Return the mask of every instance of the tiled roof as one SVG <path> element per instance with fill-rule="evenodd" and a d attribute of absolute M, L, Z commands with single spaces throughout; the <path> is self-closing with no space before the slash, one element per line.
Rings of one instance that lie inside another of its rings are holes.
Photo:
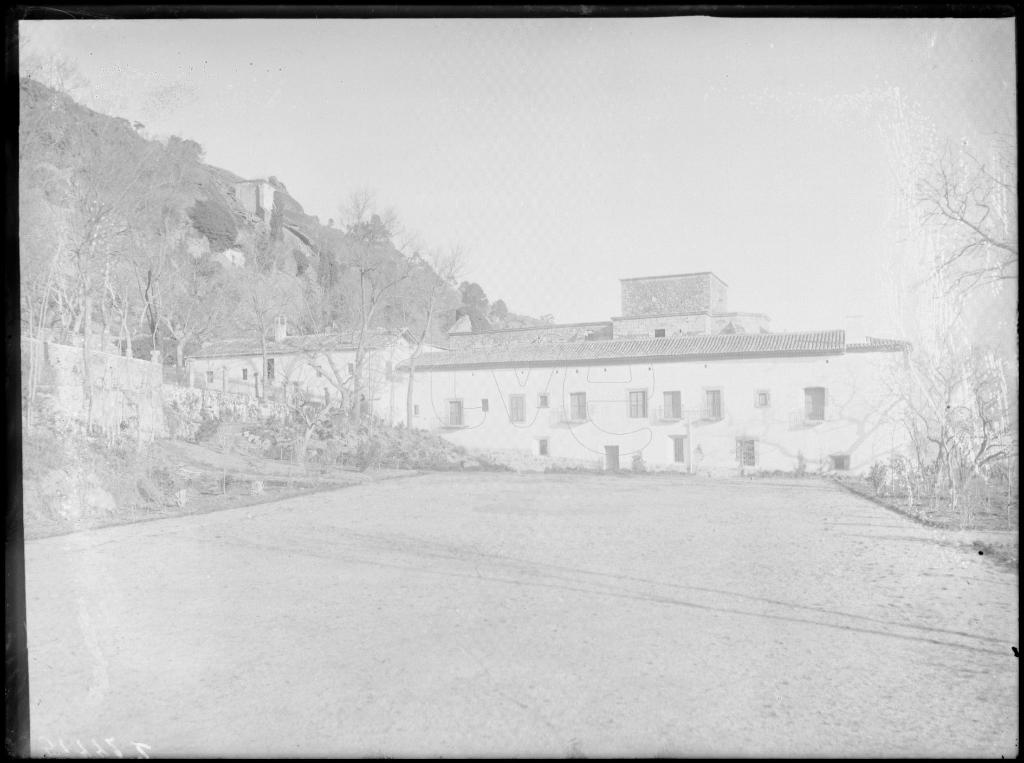
<path fill-rule="evenodd" d="M 513 344 L 493 347 L 460 349 L 442 353 L 432 353 L 421 355 L 416 364 L 418 369 L 470 366 L 571 364 L 575 363 L 614 362 L 642 360 L 646 361 L 754 356 L 787 356 L 841 354 L 845 349 L 845 337 L 843 329 L 817 332 L 695 335 L 660 338 L 622 339 L 538 344 Z M 863 351 L 899 350 L 905 348 L 905 343 L 888 340 L 871 340 L 876 343 L 857 348 Z"/>
<path fill-rule="evenodd" d="M 267 353 L 277 355 L 329 351 L 355 351 L 357 339 L 355 331 L 334 333 L 286 336 L 283 341 L 267 340 Z M 203 345 L 200 349 L 189 354 L 193 358 L 247 356 L 260 355 L 262 351 L 260 342 L 254 337 L 247 337 L 214 341 Z M 366 344 L 367 348 L 379 348 L 387 345 L 401 336 L 404 332 L 376 329 L 368 332 Z"/>
<path fill-rule="evenodd" d="M 865 337 L 866 341 L 857 343 L 847 343 L 845 348 L 847 352 L 897 351 L 909 348 L 909 343 L 901 340 L 871 337 Z"/>

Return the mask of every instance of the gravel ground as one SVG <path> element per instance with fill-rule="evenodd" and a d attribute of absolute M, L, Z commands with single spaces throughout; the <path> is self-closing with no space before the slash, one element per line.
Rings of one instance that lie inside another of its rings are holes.
<path fill-rule="evenodd" d="M 126 756 L 223 755 L 721 755 L 1016 756 L 1018 749 L 1018 577 L 939 534 L 825 482 L 716 481 L 682 476 L 435 474 L 202 515 L 108 528 L 26 543 L 26 565 L 33 753 L 119 748 Z"/>

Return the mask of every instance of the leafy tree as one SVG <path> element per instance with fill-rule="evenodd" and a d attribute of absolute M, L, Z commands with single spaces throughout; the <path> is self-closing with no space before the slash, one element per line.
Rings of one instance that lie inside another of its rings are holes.
<path fill-rule="evenodd" d="M 500 322 L 505 321 L 509 315 L 509 311 L 504 301 L 500 299 L 491 305 L 490 314 L 493 318 Z"/>
<path fill-rule="evenodd" d="M 237 238 L 238 230 L 234 217 L 229 207 L 215 194 L 207 198 L 197 200 L 189 212 L 194 228 L 209 240 L 213 252 L 221 252 L 231 247 Z"/>

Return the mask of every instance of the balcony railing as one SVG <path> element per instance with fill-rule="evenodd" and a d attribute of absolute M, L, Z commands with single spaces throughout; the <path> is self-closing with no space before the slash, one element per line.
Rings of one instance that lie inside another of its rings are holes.
<path fill-rule="evenodd" d="M 710 422 L 719 421 L 724 418 L 723 406 L 704 406 L 700 412 L 700 420 Z"/>
<path fill-rule="evenodd" d="M 571 407 L 550 409 L 550 421 L 554 424 L 577 425 L 590 420 L 593 410 L 593 403 L 587 405 L 585 411 L 575 410 Z"/>
<path fill-rule="evenodd" d="M 791 410 L 789 414 L 789 424 L 791 429 L 801 429 L 814 427 L 820 425 L 828 420 L 827 415 L 827 411 L 818 409 L 809 410 L 805 407 Z"/>
<path fill-rule="evenodd" d="M 691 422 L 700 420 L 704 417 L 702 411 L 698 409 L 687 408 L 671 406 L 659 406 L 652 410 L 651 419 L 652 423 L 666 423 Z"/>

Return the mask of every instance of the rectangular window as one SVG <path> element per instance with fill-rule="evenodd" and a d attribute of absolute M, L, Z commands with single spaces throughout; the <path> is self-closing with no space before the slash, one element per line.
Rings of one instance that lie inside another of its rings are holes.
<path fill-rule="evenodd" d="M 214 372 L 212 371 L 207 371 L 206 374 L 206 379 L 207 383 L 213 383 L 214 379 Z"/>
<path fill-rule="evenodd" d="M 630 418 L 647 418 L 647 392 L 643 390 L 629 392 L 629 414 Z"/>
<path fill-rule="evenodd" d="M 248 370 L 247 368 L 243 368 L 241 372 L 242 376 L 242 380 L 248 380 Z"/>
<path fill-rule="evenodd" d="M 805 416 L 807 420 L 816 421 L 823 421 L 825 417 L 825 388 L 817 387 L 805 388 Z"/>
<path fill-rule="evenodd" d="M 484 413 L 489 411 L 489 400 L 487 399 L 481 399 L 481 409 Z"/>
<path fill-rule="evenodd" d="M 755 407 L 760 408 L 765 408 L 770 407 L 770 392 L 767 390 L 757 390 L 755 393 Z"/>
<path fill-rule="evenodd" d="M 525 421 L 525 399 L 523 395 L 511 395 L 509 399 L 509 411 L 510 421 L 515 422 L 521 422 Z"/>
<path fill-rule="evenodd" d="M 587 408 L 586 393 L 570 393 L 570 419 L 582 421 L 587 419 Z"/>
<path fill-rule="evenodd" d="M 757 441 L 753 439 L 737 439 L 736 444 L 736 457 L 741 466 L 757 466 Z"/>
<path fill-rule="evenodd" d="M 538 442 L 538 449 L 539 455 L 544 456 L 548 455 L 548 439 L 539 439 Z"/>
<path fill-rule="evenodd" d="M 722 420 L 722 391 L 718 389 L 705 390 L 705 405 L 703 415 L 704 418 L 710 420 Z"/>
<path fill-rule="evenodd" d="M 275 377 L 275 359 L 269 357 L 266 362 L 266 378 L 269 380 L 273 380 Z"/>
<path fill-rule="evenodd" d="M 850 467 L 850 458 L 848 454 L 836 454 L 831 456 L 833 469 L 837 471 L 847 471 Z"/>
<path fill-rule="evenodd" d="M 664 329 L 655 329 L 654 334 L 655 338 L 662 338 L 666 336 L 666 330 Z"/>
<path fill-rule="evenodd" d="M 663 411 L 663 418 L 673 420 L 682 419 L 681 410 L 681 393 L 678 391 L 669 391 L 663 393 L 663 400 L 664 404 Z"/>
<path fill-rule="evenodd" d="M 353 375 L 355 370 L 354 365 L 353 363 L 348 363 L 347 366 L 347 371 L 349 375 Z"/>
<path fill-rule="evenodd" d="M 413 412 L 414 416 L 419 415 L 420 412 L 418 403 L 413 406 Z"/>
<path fill-rule="evenodd" d="M 463 426 L 463 404 L 462 400 L 451 400 L 449 403 L 449 411 L 448 424 L 451 426 Z"/>
<path fill-rule="evenodd" d="M 672 438 L 673 440 L 673 459 L 675 463 L 685 463 L 686 459 L 686 437 L 677 436 Z"/>
<path fill-rule="evenodd" d="M 549 398 L 548 394 L 541 393 L 538 398 L 538 408 L 549 408 Z"/>

